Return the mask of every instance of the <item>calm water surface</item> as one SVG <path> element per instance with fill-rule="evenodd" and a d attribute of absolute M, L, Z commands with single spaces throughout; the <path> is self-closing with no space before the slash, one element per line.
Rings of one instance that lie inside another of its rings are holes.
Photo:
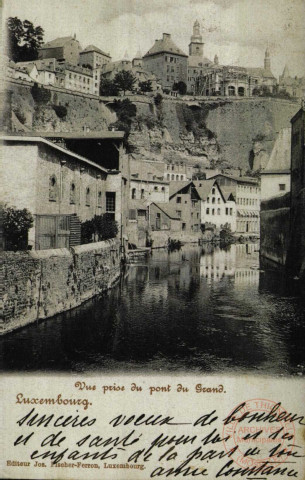
<path fill-rule="evenodd" d="M 301 374 L 305 372 L 304 351 L 305 316 L 304 299 L 298 295 L 294 284 L 287 285 L 279 272 L 268 269 L 259 272 L 258 245 L 233 245 L 226 250 L 210 247 L 185 246 L 177 252 L 154 251 L 150 258 L 130 267 L 118 285 L 109 292 L 90 301 L 75 310 L 58 315 L 52 319 L 28 326 L 1 339 L 0 367 L 7 371 L 61 371 L 88 372 L 135 371 L 215 373 L 254 372 L 264 374 Z"/>

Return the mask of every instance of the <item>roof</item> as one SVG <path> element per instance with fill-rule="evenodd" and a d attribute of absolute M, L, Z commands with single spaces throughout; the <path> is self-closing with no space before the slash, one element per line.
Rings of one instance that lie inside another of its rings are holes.
<path fill-rule="evenodd" d="M 110 54 L 108 53 L 106 53 L 97 47 L 93 45 L 88 45 L 85 49 L 80 52 L 80 54 L 85 53 L 92 52 L 92 51 L 108 57 L 111 58 Z"/>
<path fill-rule="evenodd" d="M 270 70 L 262 68 L 257 68 L 249 67 L 245 70 L 247 70 L 248 74 L 252 75 L 259 76 L 266 78 L 271 78 L 275 79 L 274 75 L 273 74 Z"/>
<path fill-rule="evenodd" d="M 217 174 L 210 177 L 210 179 L 216 179 L 219 177 L 225 177 L 233 180 L 239 183 L 247 183 L 258 184 L 258 179 L 253 177 L 241 176 L 236 176 L 220 173 L 221 174 Z"/>
<path fill-rule="evenodd" d="M 285 171 L 290 171 L 291 161 L 291 128 L 283 128 L 279 133 L 274 144 L 270 157 L 265 169 L 262 173 L 275 173 L 282 170 Z"/>
<path fill-rule="evenodd" d="M 65 70 L 76 72 L 78 73 L 92 77 L 93 75 L 93 71 L 89 69 L 82 67 L 78 65 L 73 65 L 69 63 L 65 63 L 63 67 L 64 67 Z"/>
<path fill-rule="evenodd" d="M 188 67 L 191 68 L 206 68 L 206 65 L 211 66 L 213 65 L 213 62 L 209 59 L 206 57 L 199 56 L 195 55 L 190 55 L 188 58 Z"/>
<path fill-rule="evenodd" d="M 74 37 L 70 36 L 65 36 L 67 37 L 59 37 L 49 42 L 47 42 L 40 47 L 40 49 L 52 48 L 56 48 L 64 46 L 66 43 L 72 40 L 75 40 Z"/>
<path fill-rule="evenodd" d="M 34 137 L 35 136 L 23 135 L 5 135 L 0 137 L 0 141 L 22 142 L 35 143 L 42 143 L 69 156 L 77 159 L 105 173 L 108 173 L 108 170 L 92 161 L 73 152 L 50 141 L 38 136 Z"/>
<path fill-rule="evenodd" d="M 233 189 L 229 186 L 221 186 L 220 188 L 222 193 L 224 197 L 226 202 L 232 197 L 231 199 L 234 201 L 235 201 L 235 193 L 234 189 Z"/>
<path fill-rule="evenodd" d="M 85 139 L 83 140 L 98 139 L 102 140 L 105 139 L 110 139 L 114 140 L 119 139 L 123 139 L 125 132 L 121 131 L 112 131 L 104 130 L 106 131 L 94 132 L 78 132 L 80 133 L 74 132 L 38 132 L 40 131 L 32 132 L 18 133 L 18 137 L 31 137 L 35 138 L 39 137 L 44 138 L 53 138 L 76 139 Z M 16 135 L 13 133 L 6 133 L 5 135 L 9 137 Z"/>
<path fill-rule="evenodd" d="M 211 192 L 211 190 L 215 183 L 218 183 L 214 180 L 200 180 L 196 181 L 193 181 L 194 184 L 199 195 L 201 199 L 201 200 L 205 201 L 208 199 L 207 198 Z"/>
<path fill-rule="evenodd" d="M 163 38 L 158 40 L 159 39 L 155 40 L 155 44 L 151 47 L 151 49 L 143 56 L 146 57 L 154 55 L 161 53 L 168 53 L 182 56 L 187 57 L 187 55 L 178 47 L 176 45 L 171 38 L 171 34 L 163 34 Z"/>
<path fill-rule="evenodd" d="M 153 202 L 151 203 L 155 205 L 162 211 L 170 218 L 173 219 L 181 220 L 181 219 L 177 214 L 175 207 L 167 203 L 157 203 Z"/>
<path fill-rule="evenodd" d="M 169 196 L 171 197 L 178 193 L 180 191 L 187 186 L 194 183 L 191 181 L 173 181 L 170 183 L 169 190 Z"/>
<path fill-rule="evenodd" d="M 164 171 L 160 171 L 160 167 L 153 164 L 153 162 L 147 162 L 134 160 L 130 160 L 130 180 L 133 181 L 156 182 L 168 185 L 168 181 L 164 181 Z"/>

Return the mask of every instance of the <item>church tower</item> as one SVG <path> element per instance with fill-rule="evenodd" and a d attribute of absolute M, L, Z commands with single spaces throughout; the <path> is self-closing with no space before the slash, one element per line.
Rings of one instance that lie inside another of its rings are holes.
<path fill-rule="evenodd" d="M 203 50 L 204 44 L 202 41 L 202 36 L 200 33 L 200 25 L 198 21 L 199 20 L 196 20 L 193 26 L 193 34 L 191 37 L 191 41 L 189 45 L 189 55 L 192 56 L 198 56 L 203 57 Z"/>
<path fill-rule="evenodd" d="M 270 53 L 268 46 L 265 52 L 264 65 L 264 69 L 269 71 L 271 70 L 271 66 Z"/>

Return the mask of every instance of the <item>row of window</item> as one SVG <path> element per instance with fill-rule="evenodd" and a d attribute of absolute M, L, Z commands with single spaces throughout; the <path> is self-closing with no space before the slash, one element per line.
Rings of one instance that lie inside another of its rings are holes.
<path fill-rule="evenodd" d="M 259 188 L 257 187 L 248 186 L 242 185 L 238 185 L 238 189 L 245 192 L 252 193 L 259 193 Z"/>
<path fill-rule="evenodd" d="M 173 173 L 172 175 L 168 174 L 167 175 L 167 180 L 175 180 L 175 176 Z M 184 178 L 184 175 L 176 175 L 176 181 L 182 180 L 183 182 Z"/>
<path fill-rule="evenodd" d="M 254 206 L 258 205 L 259 200 L 258 199 L 250 198 L 237 198 L 236 201 L 237 204 L 240 205 L 249 205 Z"/>
<path fill-rule="evenodd" d="M 137 197 L 137 190 L 136 188 L 132 188 L 131 193 L 131 197 L 132 199 L 136 199 Z M 165 188 L 163 185 L 159 191 L 159 186 L 154 186 L 154 192 L 158 192 L 160 191 L 164 193 L 165 193 Z M 141 189 L 140 194 L 140 198 L 143 199 L 145 198 L 145 190 L 143 189 Z M 150 192 L 146 192 L 149 194 L 150 194 Z"/>
<path fill-rule="evenodd" d="M 165 56 L 165 61 L 168 62 L 173 63 L 177 63 L 177 58 L 170 56 Z"/>
<path fill-rule="evenodd" d="M 89 85 L 90 81 L 90 78 L 86 78 L 81 76 L 80 74 L 78 77 L 79 82 L 80 81 L 84 81 L 82 82 L 85 83 L 87 82 Z M 73 74 L 69 73 L 69 79 L 73 79 L 71 78 L 75 79 L 73 80 L 77 79 L 77 75 L 75 74 Z"/>
<path fill-rule="evenodd" d="M 57 202 L 59 199 L 59 188 L 56 176 L 52 175 L 49 180 L 49 201 L 53 202 Z M 106 192 L 106 212 L 115 212 L 115 192 Z M 76 204 L 77 200 L 77 189 L 75 183 L 71 182 L 70 186 L 69 197 L 69 201 L 71 205 Z M 96 193 L 92 194 L 90 187 L 86 187 L 85 192 L 85 205 L 90 206 Z M 97 191 L 97 206 L 102 208 L 102 191 Z"/>

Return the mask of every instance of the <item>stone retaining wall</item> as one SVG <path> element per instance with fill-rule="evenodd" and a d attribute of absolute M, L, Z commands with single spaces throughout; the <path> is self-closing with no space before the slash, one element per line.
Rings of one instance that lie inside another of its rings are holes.
<path fill-rule="evenodd" d="M 36 320 L 51 317 L 58 313 L 74 308 L 95 295 L 110 288 L 120 275 L 120 246 L 118 240 L 109 240 L 107 241 L 78 246 L 70 249 L 60 249 L 23 252 L 5 252 L 1 255 L 3 262 L 4 292 L 3 305 L 3 319 L 0 325 L 2 334 L 33 322 Z"/>

